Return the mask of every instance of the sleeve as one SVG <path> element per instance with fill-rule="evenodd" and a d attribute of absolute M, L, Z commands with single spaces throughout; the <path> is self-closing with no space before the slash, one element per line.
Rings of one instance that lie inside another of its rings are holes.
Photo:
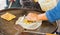
<path fill-rule="evenodd" d="M 46 15 L 49 21 L 52 22 L 53 22 L 60 19 L 60 0 L 59 0 L 57 6 L 54 8 L 46 12 Z"/>

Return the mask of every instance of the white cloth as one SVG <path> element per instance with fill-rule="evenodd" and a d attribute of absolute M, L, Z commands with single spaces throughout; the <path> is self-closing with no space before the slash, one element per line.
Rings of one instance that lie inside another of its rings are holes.
<path fill-rule="evenodd" d="M 0 0 L 0 10 L 5 9 L 5 8 L 7 5 L 6 4 L 6 0 Z"/>
<path fill-rule="evenodd" d="M 42 10 L 45 11 L 52 9 L 57 5 L 57 0 L 38 0 L 38 2 L 40 5 Z"/>

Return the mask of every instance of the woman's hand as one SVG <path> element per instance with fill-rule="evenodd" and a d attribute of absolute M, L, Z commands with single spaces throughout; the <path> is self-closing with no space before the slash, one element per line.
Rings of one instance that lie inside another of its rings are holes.
<path fill-rule="evenodd" d="M 46 13 L 41 14 L 29 13 L 26 18 L 27 20 L 31 21 L 35 21 L 44 20 L 48 20 L 47 16 L 46 18 Z"/>
<path fill-rule="evenodd" d="M 39 20 L 38 15 L 39 14 L 33 13 L 29 13 L 26 17 L 27 20 L 32 21 L 38 21 Z"/>

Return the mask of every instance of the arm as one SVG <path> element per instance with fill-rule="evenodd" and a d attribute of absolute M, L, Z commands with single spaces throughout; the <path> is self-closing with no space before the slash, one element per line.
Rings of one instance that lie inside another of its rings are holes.
<path fill-rule="evenodd" d="M 59 1 L 57 5 L 54 9 L 47 11 L 46 13 L 42 14 L 42 16 L 41 15 L 38 17 L 42 17 L 40 19 L 43 20 L 49 20 L 51 22 L 55 21 L 60 19 L 60 0 Z"/>
<path fill-rule="evenodd" d="M 39 14 L 38 16 L 39 20 L 48 20 L 47 15 L 46 17 L 46 13 L 42 13 L 44 14 Z"/>
<path fill-rule="evenodd" d="M 59 1 L 56 7 L 50 10 L 45 13 L 37 15 L 38 14 L 31 13 L 27 15 L 27 19 L 30 20 L 36 21 L 39 20 L 49 20 L 51 22 L 55 21 L 59 19 L 60 19 L 60 0 Z"/>

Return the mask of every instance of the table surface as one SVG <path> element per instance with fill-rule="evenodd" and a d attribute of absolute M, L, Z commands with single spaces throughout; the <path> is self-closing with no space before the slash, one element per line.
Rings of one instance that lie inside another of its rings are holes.
<path fill-rule="evenodd" d="M 24 29 L 19 25 L 16 25 L 15 23 L 21 15 L 22 17 L 23 15 L 28 13 L 29 12 L 38 12 L 36 11 L 32 11 L 34 10 L 30 11 L 29 10 L 27 11 L 28 10 L 18 9 L 7 9 L 9 10 L 4 10 L 0 12 L 0 16 L 5 13 L 8 12 L 12 14 L 16 15 L 16 18 L 10 21 L 5 20 L 0 17 L 0 33 L 6 35 L 17 35 L 21 33 L 23 31 L 30 31 L 32 30 L 28 30 Z M 50 33 L 54 32 L 57 28 L 57 27 L 56 23 L 51 24 L 51 23 L 47 21 L 43 21 L 42 24 L 38 29 L 34 30 L 33 29 L 32 31 L 37 32 L 46 33 Z"/>

